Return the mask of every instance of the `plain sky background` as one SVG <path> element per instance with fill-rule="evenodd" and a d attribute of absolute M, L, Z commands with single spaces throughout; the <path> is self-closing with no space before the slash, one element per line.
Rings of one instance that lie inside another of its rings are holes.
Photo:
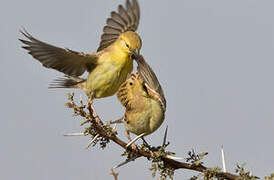
<path fill-rule="evenodd" d="M 247 163 L 247 168 L 252 169 L 254 174 L 263 177 L 274 171 L 274 49 L 274 0 L 232 0 L 228 1 L 212 0 L 184 0 L 168 1 L 164 0 L 150 1 L 140 0 L 141 12 L 141 20 L 138 32 L 143 40 L 142 53 L 158 75 L 167 99 L 167 108 L 166 119 L 161 128 L 152 135 L 147 137 L 147 141 L 156 146 L 161 144 L 165 128 L 168 123 L 169 128 L 168 139 L 171 144 L 167 149 L 176 152 L 178 156 L 187 157 L 187 152 L 193 148 L 198 152 L 210 152 L 204 160 L 206 166 L 221 166 L 221 158 L 220 147 L 224 145 L 228 170 L 233 172 L 237 163 Z M 63 74 L 44 68 L 21 48 L 21 43 L 17 40 L 24 37 L 18 31 L 22 25 L 33 35 L 43 41 L 59 46 L 85 52 L 91 52 L 97 49 L 103 26 L 111 11 L 117 9 L 118 4 L 124 4 L 125 0 L 90 0 L 86 1 L 48 0 L 41 1 L 33 0 L 18 1 L 12 0 L 2 1 L 0 7 L 1 33 L 0 54 L 1 110 L 0 133 L 1 142 L 0 149 L 0 179 L 17 179 L 40 180 L 63 179 L 69 180 L 88 179 L 114 179 L 109 174 L 110 168 L 125 159 L 119 156 L 124 151 L 112 142 L 104 151 L 97 148 L 84 149 L 90 139 L 86 137 L 63 137 L 64 133 L 81 131 L 79 118 L 72 117 L 72 111 L 63 107 L 66 100 L 66 92 L 75 92 L 78 98 L 80 90 L 47 90 L 48 83 Z M 151 179 L 150 163 L 144 159 L 139 159 L 119 169 L 119 179 Z M 95 101 L 95 108 L 104 121 L 120 118 L 124 112 L 116 96 Z M 175 179 L 186 179 L 197 173 L 186 170 L 180 170 L 175 172 Z M 124 136 L 122 124 L 119 129 L 120 135 Z"/>

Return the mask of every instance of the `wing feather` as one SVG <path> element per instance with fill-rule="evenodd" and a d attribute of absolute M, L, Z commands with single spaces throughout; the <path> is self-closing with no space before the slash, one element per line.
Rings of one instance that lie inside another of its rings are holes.
<path fill-rule="evenodd" d="M 111 17 L 107 19 L 106 24 L 106 25 L 103 30 L 103 34 L 101 37 L 101 41 L 97 51 L 99 51 L 107 47 L 114 42 L 118 38 L 121 33 L 128 31 L 136 31 L 138 27 L 140 18 L 140 9 L 137 0 L 132 0 L 132 3 L 130 0 L 126 0 L 126 8 L 125 8 L 121 5 L 118 6 L 118 12 L 111 12 Z M 103 37 L 107 37 L 105 36 L 110 34 L 113 35 L 119 35 L 114 38 L 110 38 L 108 42 L 103 39 Z"/>
<path fill-rule="evenodd" d="M 64 73 L 64 74 L 72 76 L 78 76 L 82 75 L 85 71 L 90 71 L 96 66 L 97 60 L 97 56 L 95 55 L 90 54 L 86 54 L 68 49 L 60 48 L 46 43 L 36 39 L 25 30 L 21 31 L 20 31 L 28 40 L 19 39 L 22 43 L 26 45 L 27 46 L 21 46 L 25 49 L 28 50 L 29 55 L 30 54 L 36 59 L 40 62 L 41 62 L 43 66 L 57 70 Z"/>
<path fill-rule="evenodd" d="M 126 27 L 129 27 L 130 23 L 131 25 L 131 20 L 130 16 L 129 16 L 127 11 L 126 11 L 122 5 L 119 5 L 118 7 L 118 11 L 121 16 L 126 22 Z"/>
<path fill-rule="evenodd" d="M 160 84 L 156 75 L 152 69 L 149 65 L 145 60 L 142 55 L 140 55 L 135 59 L 138 65 L 137 68 L 138 73 L 142 78 L 148 86 L 148 88 L 149 88 L 157 92 L 160 96 L 159 98 L 161 98 L 163 103 L 164 107 L 166 106 L 166 101 L 165 99 L 163 90 Z"/>
<path fill-rule="evenodd" d="M 109 26 L 105 26 L 103 30 L 104 33 L 109 34 L 115 34 L 119 35 L 122 31 L 117 28 Z"/>
<path fill-rule="evenodd" d="M 117 22 L 118 22 L 123 25 L 123 28 L 127 26 L 127 20 L 121 16 L 122 15 L 114 11 L 112 11 L 111 14 L 111 18 Z"/>

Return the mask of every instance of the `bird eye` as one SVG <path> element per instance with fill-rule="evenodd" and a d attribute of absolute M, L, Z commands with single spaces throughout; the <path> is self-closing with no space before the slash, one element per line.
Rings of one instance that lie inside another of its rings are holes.
<path fill-rule="evenodd" d="M 126 46 L 129 50 L 129 46 L 126 42 Z"/>
<path fill-rule="evenodd" d="M 131 86 L 134 84 L 131 82 L 128 84 Z"/>

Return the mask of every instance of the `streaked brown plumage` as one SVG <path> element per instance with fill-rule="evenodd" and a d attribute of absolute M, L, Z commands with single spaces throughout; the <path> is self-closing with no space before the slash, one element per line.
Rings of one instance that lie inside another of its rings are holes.
<path fill-rule="evenodd" d="M 127 133 L 131 132 L 137 135 L 140 135 L 144 133 L 144 136 L 148 135 L 152 133 L 159 128 L 163 121 L 164 121 L 166 108 L 166 101 L 162 89 L 156 76 L 154 72 L 146 62 L 142 56 L 138 56 L 136 60 L 138 64 L 137 73 L 131 74 L 130 78 L 125 81 L 118 90 L 117 95 L 118 99 L 125 108 L 126 109 L 125 114 L 122 120 L 125 125 Z"/>

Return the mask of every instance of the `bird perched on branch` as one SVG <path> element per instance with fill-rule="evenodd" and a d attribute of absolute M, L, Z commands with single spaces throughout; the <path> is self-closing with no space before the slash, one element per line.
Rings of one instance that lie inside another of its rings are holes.
<path fill-rule="evenodd" d="M 163 121 L 164 121 L 166 108 L 166 102 L 163 91 L 159 82 L 155 74 L 151 68 L 146 62 L 143 57 L 144 56 L 139 55 L 136 59 L 138 66 L 137 68 L 138 72 L 131 74 L 130 78 L 125 81 L 118 90 L 117 95 L 118 99 L 125 108 L 125 115 L 120 119 L 111 123 L 119 123 L 124 122 L 126 130 L 126 135 L 131 142 L 127 146 L 131 145 L 134 142 L 139 138 L 148 135 L 152 133 L 159 128 Z M 135 139 L 131 141 L 129 134 L 130 132 L 138 135 Z"/>
<path fill-rule="evenodd" d="M 78 88 L 83 89 L 90 98 L 101 98 L 114 95 L 120 86 L 126 79 L 128 75 L 132 72 L 133 66 L 133 56 L 138 56 L 142 44 L 139 35 L 135 32 L 138 27 L 140 16 L 140 10 L 137 0 L 126 0 L 126 5 L 125 9 L 122 5 L 118 5 L 118 12 L 111 12 L 111 17 L 107 19 L 106 24 L 103 30 L 99 47 L 96 52 L 89 54 L 78 52 L 63 48 L 56 47 L 36 39 L 25 30 L 19 31 L 29 40 L 18 39 L 24 44 L 23 48 L 36 59 L 45 67 L 54 69 L 65 74 L 65 78 L 57 79 L 54 83 L 50 85 L 50 88 Z M 89 74 L 86 80 L 80 77 L 86 70 Z"/>

